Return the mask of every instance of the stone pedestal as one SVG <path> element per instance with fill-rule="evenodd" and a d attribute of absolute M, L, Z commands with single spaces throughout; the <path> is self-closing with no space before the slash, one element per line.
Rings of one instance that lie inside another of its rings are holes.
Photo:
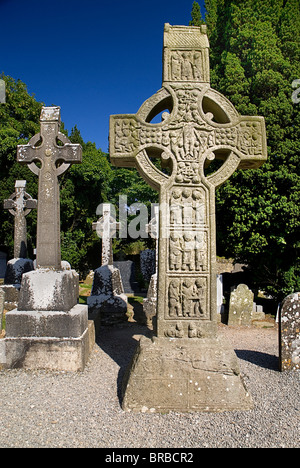
<path fill-rule="evenodd" d="M 252 400 L 244 385 L 240 374 L 238 361 L 237 357 L 229 343 L 222 337 L 210 337 L 199 339 L 153 338 L 153 340 L 143 337 L 140 341 L 131 365 L 123 382 L 123 410 L 128 411 L 154 413 L 154 412 L 163 413 L 171 411 L 186 412 L 200 411 L 215 412 L 238 410 L 249 410 L 253 408 Z"/>
<path fill-rule="evenodd" d="M 92 291 L 90 296 L 87 301 L 90 320 L 94 320 L 97 330 L 101 321 L 101 325 L 110 325 L 127 320 L 126 311 L 127 313 L 127 297 L 124 293 L 120 271 L 112 265 L 104 265 L 95 270 Z"/>
<path fill-rule="evenodd" d="M 23 275 L 18 308 L 6 314 L 5 362 L 2 367 L 13 368 L 42 369 L 72 371 L 83 371 L 92 346 L 95 341 L 93 325 L 88 323 L 88 310 L 87 306 L 77 304 L 78 292 L 78 274 L 74 271 L 57 271 L 46 269 L 40 269 Z"/>

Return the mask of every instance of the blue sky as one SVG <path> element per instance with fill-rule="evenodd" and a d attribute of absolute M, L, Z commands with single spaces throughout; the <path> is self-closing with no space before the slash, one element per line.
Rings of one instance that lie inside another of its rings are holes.
<path fill-rule="evenodd" d="M 191 18 L 193 0 L 154 0 L 148 1 L 126 0 L 0 0 L 0 72 L 26 83 L 29 93 L 48 106 L 57 105 L 61 107 L 62 120 L 69 131 L 76 124 L 81 132 L 84 141 L 92 141 L 106 153 L 108 149 L 109 116 L 113 114 L 128 113 L 136 113 L 144 101 L 160 89 L 162 82 L 162 52 L 164 23 L 175 25 L 188 25 Z M 199 1 L 204 16 L 204 1 Z"/>

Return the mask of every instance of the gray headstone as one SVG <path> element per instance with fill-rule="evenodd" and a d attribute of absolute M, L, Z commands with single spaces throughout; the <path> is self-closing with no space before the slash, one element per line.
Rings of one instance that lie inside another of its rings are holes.
<path fill-rule="evenodd" d="M 0 250 L 0 278 L 4 278 L 5 276 L 6 270 L 7 258 L 7 254 L 5 252 L 1 252 Z"/>
<path fill-rule="evenodd" d="M 240 284 L 236 289 L 232 291 L 230 298 L 228 325 L 236 326 L 246 326 L 251 325 L 253 318 L 253 305 L 254 295 L 252 291 L 244 284 Z"/>
<path fill-rule="evenodd" d="M 138 283 L 136 279 L 136 271 L 134 262 L 130 260 L 125 260 L 127 261 L 114 261 L 114 267 L 118 268 L 120 271 L 121 276 L 124 290 L 125 294 L 133 294 L 139 291 L 140 289 Z"/>
<path fill-rule="evenodd" d="M 297 292 L 290 295 L 285 298 L 282 304 L 280 312 L 279 333 L 279 367 L 281 371 L 285 371 L 300 370 L 300 292 Z"/>
<path fill-rule="evenodd" d="M 4 309 L 5 295 L 4 291 L 0 288 L 0 333 L 2 329 L 2 325 L 3 315 Z"/>

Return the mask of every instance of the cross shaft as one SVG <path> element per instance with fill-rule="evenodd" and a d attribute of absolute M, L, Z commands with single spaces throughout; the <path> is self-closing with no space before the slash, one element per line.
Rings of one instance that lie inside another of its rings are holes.
<path fill-rule="evenodd" d="M 27 145 L 19 145 L 17 152 L 17 160 L 22 164 L 27 164 L 30 170 L 39 177 L 38 202 L 37 239 L 37 267 L 61 270 L 60 229 L 60 209 L 58 176 L 62 174 L 69 168 L 72 163 L 76 164 L 81 162 L 82 156 L 82 150 L 80 145 L 76 144 L 71 144 L 67 137 L 58 131 L 61 123 L 60 116 L 60 107 L 43 107 L 40 118 L 41 126 L 41 131 L 31 139 Z"/>

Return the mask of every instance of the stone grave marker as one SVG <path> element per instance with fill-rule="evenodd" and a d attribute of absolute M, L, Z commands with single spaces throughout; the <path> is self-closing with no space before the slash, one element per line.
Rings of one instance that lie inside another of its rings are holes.
<path fill-rule="evenodd" d="M 26 191 L 26 180 L 17 180 L 15 183 L 15 192 L 11 195 L 9 199 L 4 200 L 4 209 L 8 209 L 10 213 L 14 216 L 14 258 L 8 262 L 5 277 L 5 284 L 9 284 L 20 285 L 21 283 L 23 273 L 31 271 L 34 269 L 33 261 L 27 258 L 27 228 L 26 217 L 32 210 L 37 208 L 37 200 L 33 199 Z"/>
<path fill-rule="evenodd" d="M 3 320 L 4 306 L 5 298 L 5 294 L 1 287 L 0 289 L 0 332 L 1 334 Z"/>
<path fill-rule="evenodd" d="M 226 98 L 210 87 L 209 45 L 205 26 L 197 27 L 173 26 L 166 24 L 164 33 L 163 86 L 157 93 L 146 101 L 135 115 L 124 114 L 110 117 L 110 160 L 117 166 L 137 168 L 142 177 L 160 193 L 160 206 L 166 209 L 160 216 L 159 237 L 158 301 L 157 322 L 153 340 L 146 338 L 141 339 L 131 368 L 124 383 L 123 409 L 130 411 L 161 412 L 170 411 L 216 411 L 252 408 L 251 398 L 244 386 L 239 373 L 238 360 L 230 345 L 217 333 L 216 274 L 215 190 L 238 169 L 257 168 L 267 159 L 266 131 L 263 117 L 242 117 Z M 158 113 L 162 113 L 162 122 L 157 124 L 150 123 Z M 213 172 L 206 169 L 215 160 L 220 161 Z M 152 158 L 160 158 L 162 171 L 152 162 Z"/>
<path fill-rule="evenodd" d="M 4 279 L 5 277 L 7 265 L 7 254 L 4 252 L 0 251 L 0 279 Z"/>
<path fill-rule="evenodd" d="M 157 286 L 158 264 L 159 240 L 159 205 L 154 205 L 154 216 L 146 227 L 147 233 L 148 231 L 152 238 L 156 239 L 155 260 L 155 273 L 151 277 L 147 294 L 147 298 L 143 300 L 143 309 L 147 320 L 147 324 L 149 328 L 153 327 L 152 321 L 154 316 L 155 317 L 157 313 Z"/>
<path fill-rule="evenodd" d="M 296 292 L 286 297 L 281 305 L 279 325 L 279 367 L 280 371 L 294 371 L 300 369 L 300 292 Z"/>
<path fill-rule="evenodd" d="M 119 269 L 121 276 L 123 287 L 126 294 L 134 295 L 135 293 L 139 293 L 140 289 L 136 276 L 136 268 L 135 263 L 131 260 L 118 260 L 113 263 L 115 267 Z"/>
<path fill-rule="evenodd" d="M 124 293 L 123 283 L 121 277 L 120 270 L 113 265 L 113 261 L 112 238 L 117 229 L 119 229 L 119 223 L 111 216 L 111 204 L 103 204 L 103 216 L 95 223 L 93 223 L 93 228 L 102 239 L 102 264 L 94 273 L 93 284 L 91 294 L 87 301 L 89 312 L 89 318 L 94 321 L 97 332 L 100 324 L 110 325 L 127 319 L 126 313 L 127 311 L 127 297 Z"/>
<path fill-rule="evenodd" d="M 41 113 L 41 131 L 31 139 L 27 145 L 18 146 L 17 159 L 20 163 L 28 165 L 29 169 L 37 175 L 39 179 L 37 224 L 37 269 L 23 275 L 19 299 L 18 308 L 6 314 L 6 367 L 21 367 L 33 369 L 42 368 L 53 370 L 78 371 L 83 369 L 88 358 L 90 347 L 93 341 L 92 328 L 88 323 L 88 311 L 87 306 L 77 304 L 79 293 L 79 276 L 74 270 L 64 269 L 61 262 L 60 241 L 60 208 L 58 176 L 64 173 L 72 163 L 80 163 L 82 156 L 81 146 L 70 142 L 60 131 L 60 107 L 43 107 Z M 41 162 L 40 168 L 36 163 Z"/>
<path fill-rule="evenodd" d="M 5 81 L 1 79 L 0 80 L 0 104 L 2 104 L 6 103 L 6 90 Z"/>
<path fill-rule="evenodd" d="M 244 326 L 251 325 L 253 312 L 254 296 L 253 292 L 249 289 L 247 285 L 243 284 L 239 284 L 236 289 L 231 292 L 229 310 L 228 325 L 246 325 Z"/>

